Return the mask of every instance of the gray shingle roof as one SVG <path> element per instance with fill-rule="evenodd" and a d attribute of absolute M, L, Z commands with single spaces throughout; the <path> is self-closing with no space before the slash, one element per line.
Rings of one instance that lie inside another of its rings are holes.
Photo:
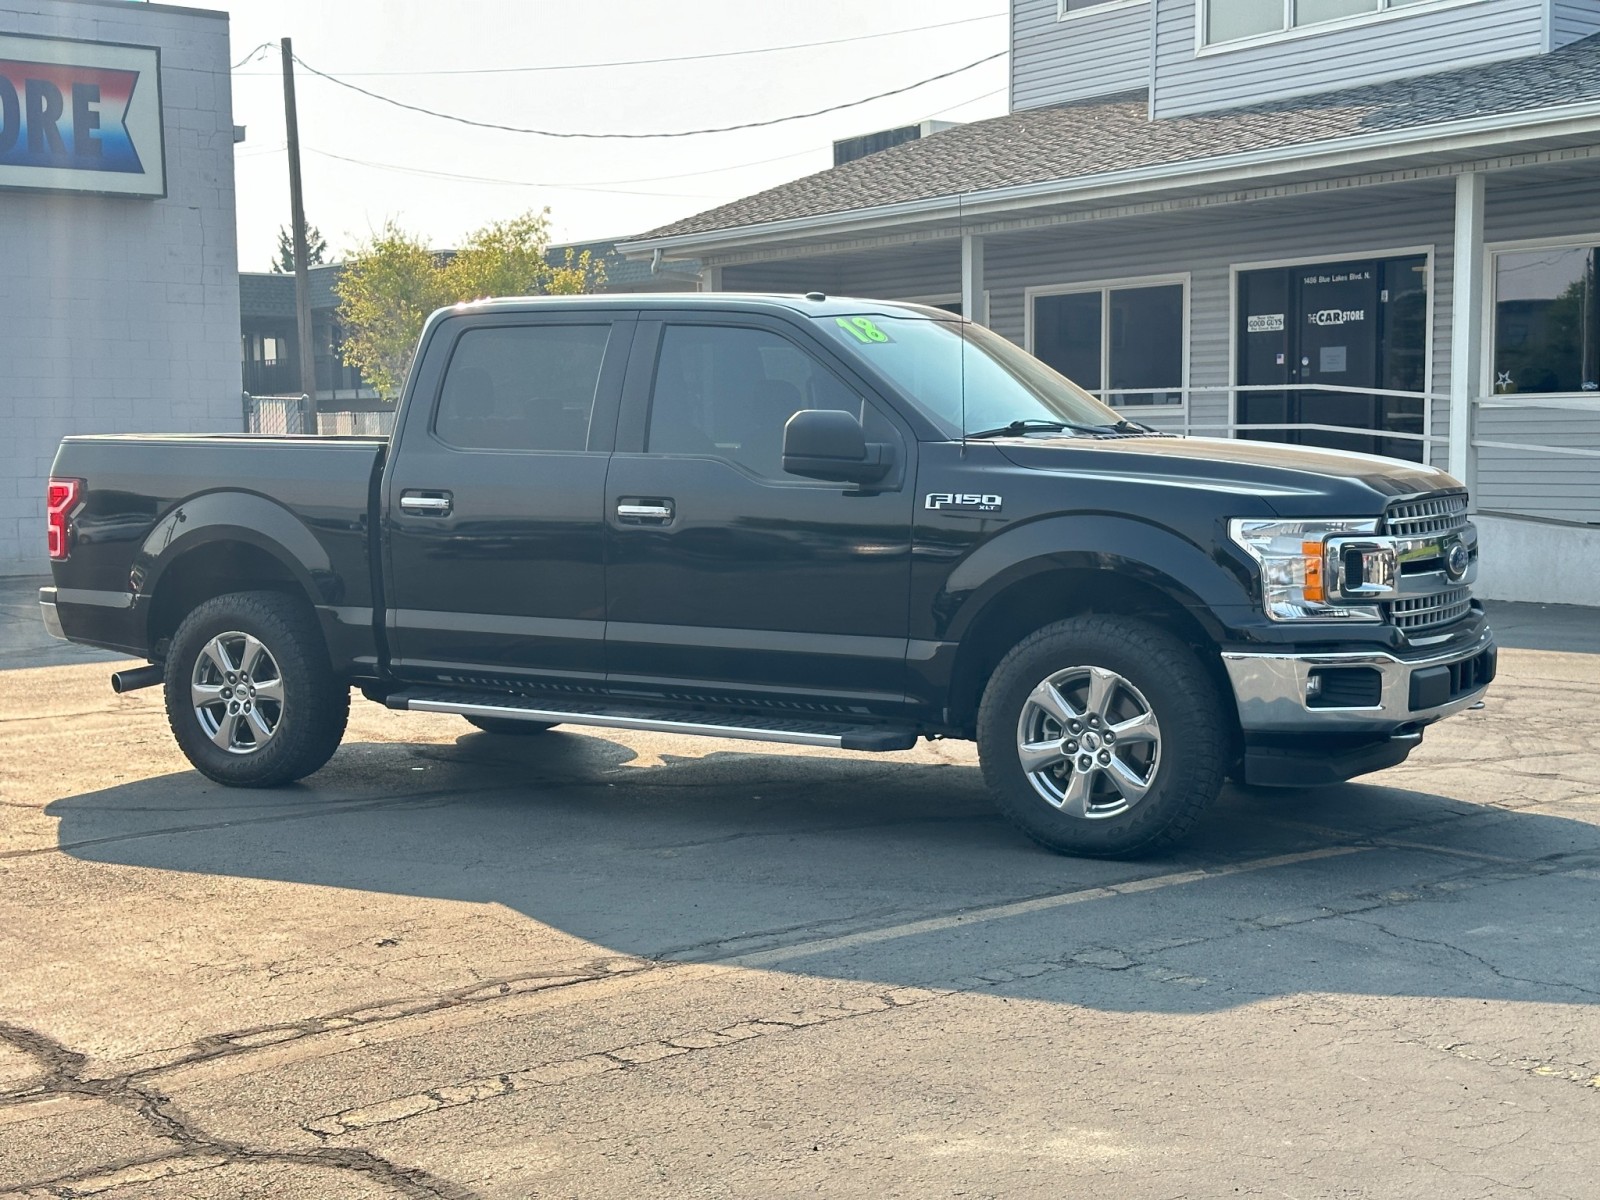
<path fill-rule="evenodd" d="M 1144 90 L 1022 112 L 956 127 L 744 198 L 639 235 L 641 241 L 824 215 L 998 188 L 1050 182 L 1389 131 L 1409 130 L 1472 117 L 1507 114 L 1600 99 L 1600 34 L 1549 54 L 1215 112 L 1150 120 Z"/>

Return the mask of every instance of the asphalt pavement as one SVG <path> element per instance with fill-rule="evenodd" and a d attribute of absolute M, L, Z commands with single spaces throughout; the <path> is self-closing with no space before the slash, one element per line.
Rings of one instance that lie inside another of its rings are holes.
<path fill-rule="evenodd" d="M 155 690 L 113 696 L 103 662 L 61 661 L 26 627 L 31 591 L 0 591 L 0 897 L 0 1194 L 150 1200 L 226 1197 L 995 1196 L 1593 1197 L 1600 1172 L 1600 623 L 1594 610 L 1491 606 L 1506 649 L 1487 707 L 1437 726 L 1408 764 L 1356 783 L 1291 794 L 1228 789 L 1185 850 L 1138 864 L 1063 859 L 1028 844 L 989 809 L 970 746 L 945 742 L 884 756 L 572 729 L 519 739 L 477 733 L 451 717 L 393 713 L 359 700 L 344 748 L 301 786 L 230 792 L 193 774 L 171 743 Z"/>

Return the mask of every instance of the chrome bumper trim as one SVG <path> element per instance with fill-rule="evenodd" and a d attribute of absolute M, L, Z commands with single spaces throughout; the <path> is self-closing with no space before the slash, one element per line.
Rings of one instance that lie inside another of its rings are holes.
<path fill-rule="evenodd" d="M 1410 707 L 1410 680 L 1415 670 L 1448 665 L 1472 659 L 1495 645 L 1491 631 L 1486 628 L 1473 646 L 1424 659 L 1401 659 L 1385 651 L 1291 654 L 1223 651 L 1222 657 L 1234 689 L 1242 728 L 1248 731 L 1376 732 L 1408 724 L 1427 724 L 1467 708 L 1481 699 L 1487 685 L 1436 707 L 1412 711 Z M 1311 670 L 1319 667 L 1372 667 L 1381 675 L 1380 703 L 1374 706 L 1357 708 L 1308 707 L 1305 692 Z"/>
<path fill-rule="evenodd" d="M 42 593 L 39 601 L 43 622 L 47 632 L 53 637 L 64 641 L 67 640 L 61 624 L 55 599 L 47 599 Z"/>

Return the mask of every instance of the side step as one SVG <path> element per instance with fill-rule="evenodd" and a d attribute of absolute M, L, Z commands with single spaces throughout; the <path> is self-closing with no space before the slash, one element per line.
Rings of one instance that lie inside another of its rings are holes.
<path fill-rule="evenodd" d="M 748 714 L 716 713 L 591 702 L 568 697 L 552 700 L 536 700 L 499 693 L 433 689 L 419 689 L 390 694 L 384 701 L 392 709 L 590 726 L 784 743 L 876 752 L 907 750 L 915 746 L 918 734 L 910 727 L 864 724 Z"/>

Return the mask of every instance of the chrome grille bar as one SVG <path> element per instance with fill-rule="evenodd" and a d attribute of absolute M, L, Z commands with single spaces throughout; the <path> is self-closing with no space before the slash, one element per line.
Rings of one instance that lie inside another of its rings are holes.
<path fill-rule="evenodd" d="M 1393 537 L 1424 546 L 1436 545 L 1441 559 L 1447 542 L 1469 529 L 1467 497 L 1461 493 L 1444 493 L 1395 502 L 1385 512 L 1385 531 Z M 1449 625 L 1471 612 L 1471 591 L 1469 586 L 1448 583 L 1440 572 L 1438 589 L 1396 599 L 1387 605 L 1388 616 L 1393 625 L 1409 633 L 1417 633 Z"/>
<path fill-rule="evenodd" d="M 1470 610 L 1470 588 L 1458 587 L 1434 594 L 1398 600 L 1390 604 L 1391 620 L 1399 628 L 1411 631 L 1444 625 L 1465 616 Z"/>

